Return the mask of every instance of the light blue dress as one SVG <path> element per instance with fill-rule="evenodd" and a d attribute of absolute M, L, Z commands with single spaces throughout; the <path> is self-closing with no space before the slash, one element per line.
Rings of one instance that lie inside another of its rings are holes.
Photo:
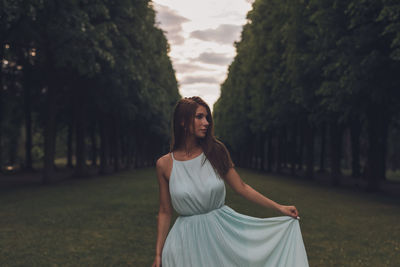
<path fill-rule="evenodd" d="M 173 165 L 169 183 L 172 205 L 179 215 L 169 233 L 165 242 L 162 253 L 162 267 L 231 267 L 236 266 L 245 267 L 249 266 L 260 267 L 270 266 L 275 267 L 283 266 L 290 267 L 299 267 L 308 266 L 308 261 L 300 230 L 299 221 L 288 216 L 284 216 L 269 218 L 258 218 L 240 214 L 224 204 L 226 191 L 223 181 L 214 170 L 207 158 L 202 166 L 206 154 L 202 154 L 190 160 L 180 161 L 173 159 Z"/>

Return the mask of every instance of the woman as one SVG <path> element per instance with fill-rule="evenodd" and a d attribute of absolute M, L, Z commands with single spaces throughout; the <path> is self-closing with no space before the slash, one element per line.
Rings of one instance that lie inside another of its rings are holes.
<path fill-rule="evenodd" d="M 199 97 L 182 98 L 176 105 L 173 116 L 171 148 L 169 153 L 158 159 L 156 165 L 159 188 L 159 196 L 160 204 L 158 218 L 158 230 L 156 248 L 156 256 L 152 267 L 184 267 L 188 266 L 197 267 L 230 266 L 309 266 L 297 218 L 299 214 L 295 206 L 287 206 L 281 205 L 267 198 L 242 181 L 235 169 L 229 153 L 224 145 L 214 137 L 212 116 L 208 105 Z M 251 201 L 265 207 L 274 209 L 287 216 L 262 219 L 240 214 L 224 204 L 225 196 L 225 181 L 239 194 Z M 172 207 L 178 212 L 179 216 L 168 235 L 172 213 Z"/>

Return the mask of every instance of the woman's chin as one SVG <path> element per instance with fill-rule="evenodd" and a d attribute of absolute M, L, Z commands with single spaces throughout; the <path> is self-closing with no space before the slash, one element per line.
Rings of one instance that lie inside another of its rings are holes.
<path fill-rule="evenodd" d="M 206 133 L 203 133 L 198 135 L 195 137 L 202 139 L 204 139 L 206 137 Z"/>

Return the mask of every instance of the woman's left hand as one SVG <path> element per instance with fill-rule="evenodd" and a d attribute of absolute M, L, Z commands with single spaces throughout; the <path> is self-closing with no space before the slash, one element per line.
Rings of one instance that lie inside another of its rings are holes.
<path fill-rule="evenodd" d="M 281 213 L 283 213 L 285 215 L 290 216 L 296 219 L 299 219 L 299 214 L 295 206 L 283 206 L 283 204 L 280 208 Z"/>

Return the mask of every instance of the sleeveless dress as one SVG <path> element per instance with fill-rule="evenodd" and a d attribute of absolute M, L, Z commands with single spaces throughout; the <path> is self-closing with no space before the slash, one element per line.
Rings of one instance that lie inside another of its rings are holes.
<path fill-rule="evenodd" d="M 190 160 L 180 161 L 174 159 L 172 152 L 173 165 L 169 182 L 169 188 L 173 207 L 180 216 L 176 220 L 167 237 L 162 252 L 162 267 L 231 267 L 235 266 L 244 267 L 263 267 L 267 266 L 276 267 L 282 266 L 291 267 L 298 267 L 309 266 L 298 220 L 288 216 L 284 216 L 268 218 L 258 218 L 240 214 L 224 204 L 226 192 L 224 182 L 215 171 L 203 152 L 198 156 Z"/>

